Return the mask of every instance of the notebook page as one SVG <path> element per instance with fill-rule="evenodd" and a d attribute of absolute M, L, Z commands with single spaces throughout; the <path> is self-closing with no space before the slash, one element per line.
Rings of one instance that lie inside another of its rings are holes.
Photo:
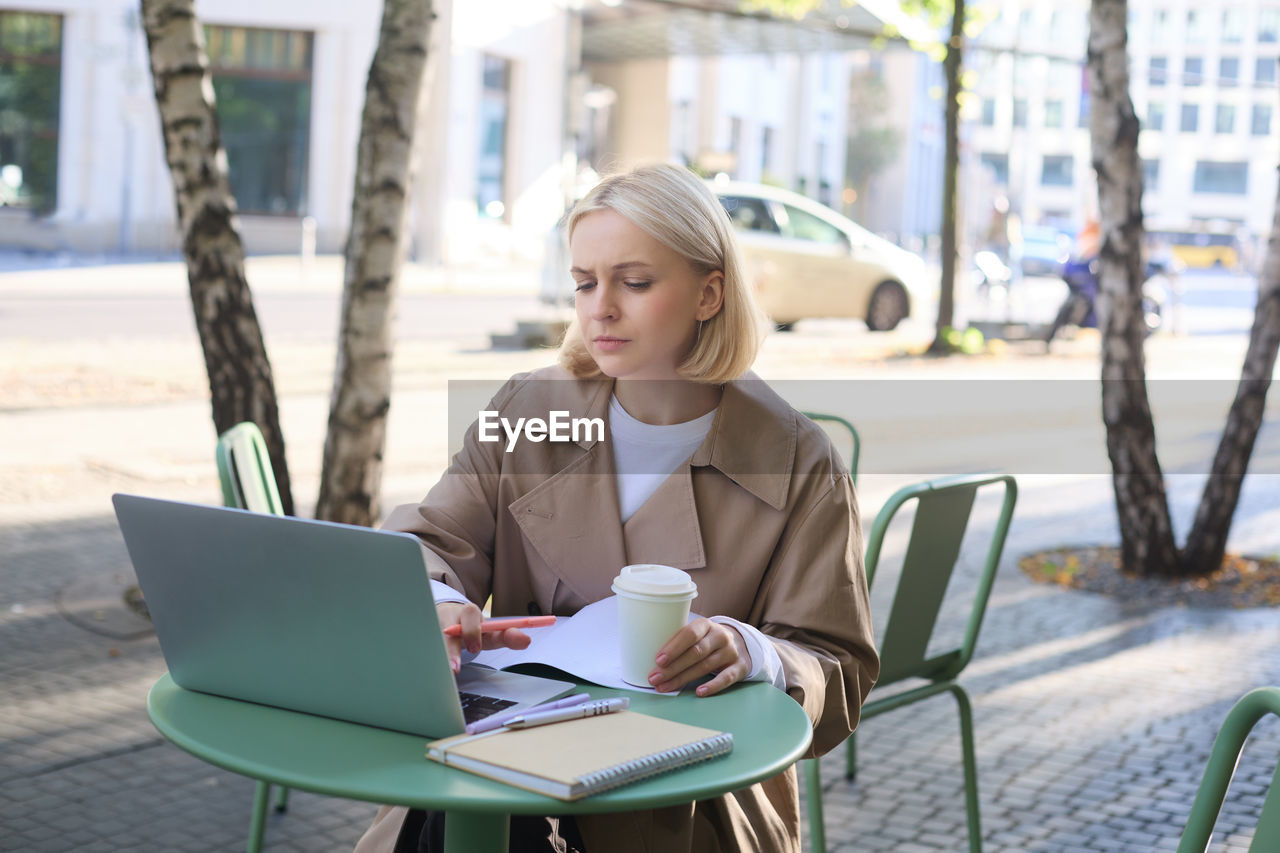
<path fill-rule="evenodd" d="M 553 666 L 584 680 L 604 686 L 671 697 L 678 693 L 659 694 L 655 689 L 632 685 L 622 680 L 616 595 L 586 606 L 572 617 L 560 618 L 554 626 L 524 630 L 533 640 L 526 650 L 500 649 L 481 651 L 472 661 L 498 670 L 522 663 L 539 663 Z"/>

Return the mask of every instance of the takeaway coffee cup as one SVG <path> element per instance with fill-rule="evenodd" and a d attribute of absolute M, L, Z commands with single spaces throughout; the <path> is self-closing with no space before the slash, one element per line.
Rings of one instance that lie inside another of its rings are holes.
<path fill-rule="evenodd" d="M 669 566 L 654 564 L 638 564 L 624 567 L 613 582 L 612 589 L 618 599 L 622 680 L 631 684 L 648 687 L 648 676 L 656 666 L 655 659 L 659 650 L 688 620 L 691 602 L 697 596 L 697 587 L 686 572 Z"/>

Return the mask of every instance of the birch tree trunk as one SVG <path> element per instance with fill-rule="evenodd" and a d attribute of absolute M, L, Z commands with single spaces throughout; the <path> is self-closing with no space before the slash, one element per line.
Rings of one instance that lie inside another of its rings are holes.
<path fill-rule="evenodd" d="M 957 260 L 957 193 L 959 145 L 958 120 L 965 15 L 965 0 L 955 0 L 951 23 L 951 31 L 944 62 L 944 69 L 946 80 L 944 177 L 941 226 L 941 272 L 938 314 L 935 338 L 930 347 L 930 352 L 949 352 L 950 347 L 945 338 L 946 331 L 954 326 L 954 294 Z"/>
<path fill-rule="evenodd" d="M 431 0 L 384 0 L 379 40 L 368 74 L 358 149 L 350 231 L 345 250 L 345 273 L 341 325 L 316 518 L 370 526 L 378 521 L 387 415 L 390 407 L 393 312 L 404 250 L 413 139 L 427 57 L 428 38 L 433 17 Z"/>
<path fill-rule="evenodd" d="M 193 0 L 141 0 L 141 9 L 168 164 L 173 183 L 192 306 L 210 385 L 213 420 L 218 434 L 242 421 L 254 421 L 264 434 L 285 513 L 293 514 L 293 503 L 271 368 L 244 271 L 244 253 L 235 216 L 235 203 L 228 183 L 226 155 L 221 146 L 212 84 L 201 26 L 195 14 Z"/>
<path fill-rule="evenodd" d="M 1156 453 L 1154 427 L 1145 384 L 1144 333 L 1141 307 L 1142 175 L 1137 149 L 1139 125 L 1129 94 L 1126 0 L 1092 0 L 1087 63 L 1091 102 L 1092 163 L 1097 175 L 1101 231 L 1099 318 L 1102 330 L 1102 404 L 1120 531 L 1123 568 L 1145 574 L 1178 575 L 1182 570 L 1171 524 L 1163 476 Z"/>
<path fill-rule="evenodd" d="M 1278 196 L 1268 248 L 1259 280 L 1259 291 L 1255 315 L 1241 377 L 1185 549 L 1184 557 L 1189 573 L 1211 573 L 1220 566 L 1225 552 L 1227 537 L 1255 440 L 1263 418 L 1266 399 L 1280 344 L 1280 200 Z"/>

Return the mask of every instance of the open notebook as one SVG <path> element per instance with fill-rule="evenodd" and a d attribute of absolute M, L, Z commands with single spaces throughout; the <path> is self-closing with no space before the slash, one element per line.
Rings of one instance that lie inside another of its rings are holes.
<path fill-rule="evenodd" d="M 428 743 L 427 758 L 512 785 L 565 800 L 574 800 L 731 752 L 733 735 L 631 711 L 619 712 L 517 730 L 501 730 L 470 736 L 458 736 Z"/>
<path fill-rule="evenodd" d="M 498 670 L 504 670 L 522 664 L 542 664 L 554 667 L 585 681 L 609 687 L 664 696 L 676 696 L 679 692 L 659 693 L 653 689 L 630 684 L 622 680 L 617 609 L 617 596 L 611 596 L 584 607 L 573 616 L 559 619 L 554 626 L 523 629 L 531 638 L 531 645 L 523 650 L 503 648 L 480 652 L 470 663 Z M 698 618 L 694 613 L 688 619 Z"/>

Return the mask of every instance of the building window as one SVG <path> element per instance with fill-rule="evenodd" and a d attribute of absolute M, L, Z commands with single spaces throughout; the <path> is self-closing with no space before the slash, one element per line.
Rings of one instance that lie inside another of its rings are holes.
<path fill-rule="evenodd" d="M 1203 73 L 1203 59 L 1200 57 L 1188 57 L 1184 59 L 1183 78 L 1182 82 L 1184 87 L 1193 87 L 1201 85 Z"/>
<path fill-rule="evenodd" d="M 1015 98 L 1013 104 L 1013 113 L 1012 122 L 1014 127 L 1026 127 L 1027 121 L 1028 104 L 1026 98 Z"/>
<path fill-rule="evenodd" d="M 227 153 L 230 186 L 240 212 L 296 216 L 306 212 L 312 70 L 312 35 L 305 32 L 207 25 L 205 32 L 223 146 Z"/>
<path fill-rule="evenodd" d="M 1235 110 L 1234 105 L 1224 104 L 1220 104 L 1216 106 L 1215 117 L 1215 133 L 1220 134 L 1230 134 L 1234 132 Z"/>
<path fill-rule="evenodd" d="M 1236 195 L 1245 195 L 1247 191 L 1248 162 L 1227 162 L 1197 161 L 1194 175 L 1193 188 L 1196 193 L 1210 193 Z"/>
<path fill-rule="evenodd" d="M 1204 44 L 1208 39 L 1207 27 L 1208 23 L 1208 16 L 1198 9 L 1191 9 L 1187 11 L 1186 22 L 1186 42 L 1192 44 Z"/>
<path fill-rule="evenodd" d="M 774 144 L 775 130 L 770 127 L 763 127 L 761 135 L 761 169 L 762 175 L 769 172 Z"/>
<path fill-rule="evenodd" d="M 1072 155 L 1047 155 L 1043 157 L 1042 165 L 1041 184 L 1047 186 L 1071 186 L 1073 182 L 1073 174 L 1074 164 Z"/>
<path fill-rule="evenodd" d="M 1239 58 L 1235 57 L 1222 57 L 1219 62 L 1218 85 L 1222 88 L 1234 87 L 1238 85 L 1239 79 Z"/>
<path fill-rule="evenodd" d="M 1240 43 L 1243 39 L 1245 24 L 1244 8 L 1240 7 L 1232 7 L 1223 10 L 1221 29 L 1221 41 L 1225 43 Z"/>
<path fill-rule="evenodd" d="M 1147 120 L 1143 129 L 1147 129 L 1155 131 L 1163 131 L 1165 110 L 1163 102 L 1156 101 L 1149 103 L 1147 111 Z"/>
<path fill-rule="evenodd" d="M 0 11 L 0 206 L 15 206 L 41 212 L 50 212 L 56 207 L 60 93 L 62 18 L 56 15 Z"/>
<path fill-rule="evenodd" d="M 996 103 L 994 99 L 985 97 L 982 101 L 982 111 L 981 122 L 982 126 L 991 127 L 995 125 L 995 119 Z"/>
<path fill-rule="evenodd" d="M 1280 8 L 1270 7 L 1260 10 L 1257 40 L 1261 42 L 1274 43 L 1280 38 Z"/>
<path fill-rule="evenodd" d="M 1256 104 L 1252 106 L 1251 125 L 1251 134 L 1255 136 L 1269 136 L 1271 132 L 1272 108 L 1271 104 Z"/>
<path fill-rule="evenodd" d="M 1155 191 L 1158 184 L 1160 160 L 1156 159 L 1143 159 L 1142 164 L 1144 191 Z"/>
<path fill-rule="evenodd" d="M 1277 68 L 1280 64 L 1280 60 L 1274 57 L 1261 57 L 1256 60 L 1255 71 L 1255 84 L 1274 84 L 1277 80 Z"/>
<path fill-rule="evenodd" d="M 1167 10 L 1163 9 L 1156 9 L 1153 15 L 1151 31 L 1151 44 L 1162 44 L 1166 42 L 1169 36 L 1169 15 Z"/>
<path fill-rule="evenodd" d="M 1063 125 L 1063 102 L 1060 100 L 1049 100 L 1045 102 L 1044 125 L 1047 128 L 1061 128 Z"/>
<path fill-rule="evenodd" d="M 1009 170 L 1009 164 L 1008 155 L 1003 153 L 980 153 L 980 164 L 991 171 L 997 185 L 1008 186 Z"/>
<path fill-rule="evenodd" d="M 482 218 L 501 220 L 505 218 L 507 212 L 505 186 L 512 66 L 510 59 L 484 54 L 482 62 L 482 89 L 479 107 L 479 148 L 477 164 L 477 211 Z"/>
<path fill-rule="evenodd" d="M 1152 56 L 1149 60 L 1149 65 L 1148 78 L 1150 86 L 1165 86 L 1167 79 L 1167 57 L 1161 56 Z"/>
<path fill-rule="evenodd" d="M 1184 104 L 1181 108 L 1180 131 L 1192 133 L 1196 132 L 1198 127 L 1198 106 L 1194 104 Z"/>

